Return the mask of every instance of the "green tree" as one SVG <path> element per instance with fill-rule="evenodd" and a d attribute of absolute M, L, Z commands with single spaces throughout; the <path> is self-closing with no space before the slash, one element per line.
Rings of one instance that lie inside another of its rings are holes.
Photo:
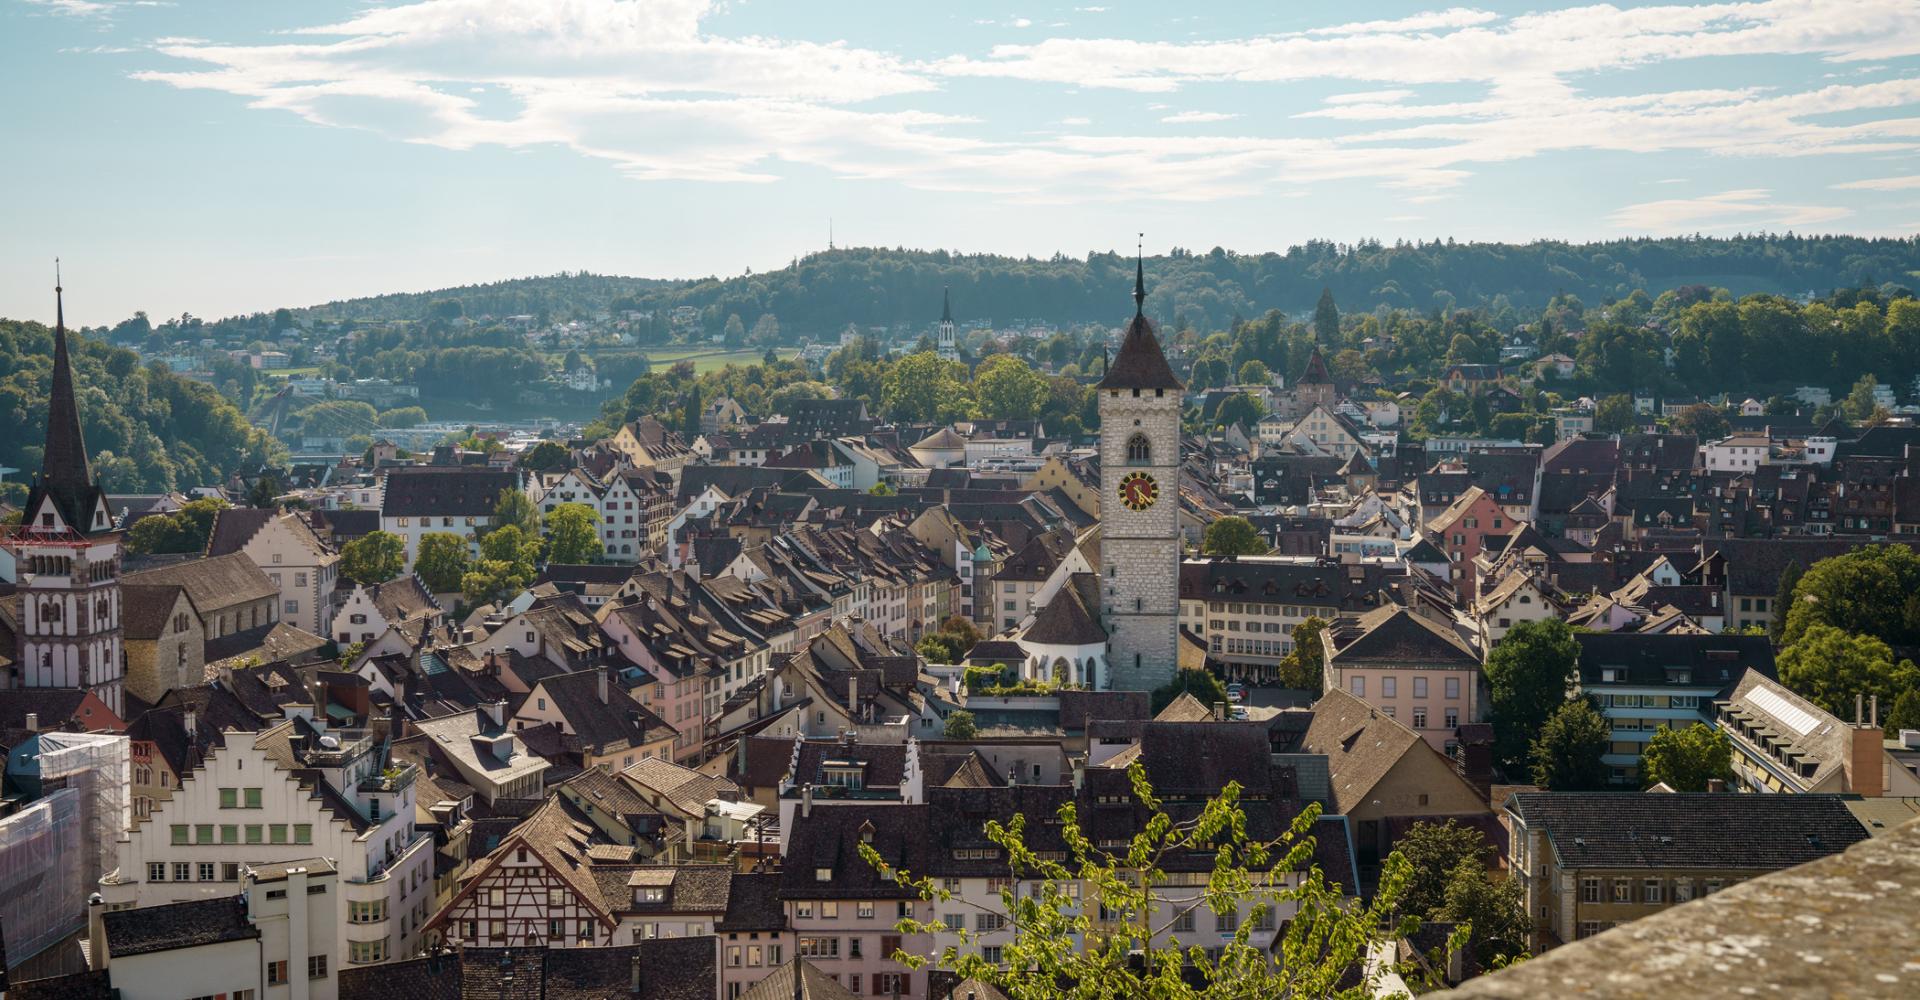
<path fill-rule="evenodd" d="M 1410 872 L 1401 905 L 1401 913 L 1425 919 L 1438 919 L 1446 901 L 1446 891 L 1451 873 L 1463 863 L 1474 863 L 1483 869 L 1492 859 L 1494 850 L 1478 829 L 1448 819 L 1444 823 L 1424 821 L 1414 823 L 1394 845 L 1394 849 L 1410 863 Z"/>
<path fill-rule="evenodd" d="M 1247 518 L 1237 515 L 1228 515 L 1217 519 L 1207 526 L 1203 538 L 1202 553 L 1213 556 L 1265 555 L 1273 549 Z"/>
<path fill-rule="evenodd" d="M 1882 705 L 1896 705 L 1899 695 L 1920 685 L 1920 670 L 1909 660 L 1896 661 L 1889 645 L 1875 635 L 1851 634 L 1830 625 L 1809 626 L 1778 655 L 1777 664 L 1780 682 L 1821 708 L 1842 718 L 1851 718 L 1857 698 L 1878 697 Z M 1802 581 L 1811 580 L 1818 565 Z"/>
<path fill-rule="evenodd" d="M 1693 435 L 1703 443 L 1724 437 L 1730 432 L 1730 422 L 1722 411 L 1707 404 L 1702 403 L 1684 408 L 1674 420 L 1673 429 L 1679 433 Z"/>
<path fill-rule="evenodd" d="M 385 531 L 377 530 L 347 543 L 342 549 L 339 565 L 341 575 L 352 582 L 364 585 L 380 584 L 399 576 L 405 568 L 405 543 L 399 536 Z"/>
<path fill-rule="evenodd" d="M 169 554 L 201 552 L 205 550 L 217 512 L 232 507 L 226 500 L 217 498 L 201 498 L 185 504 L 180 510 L 164 515 L 149 515 L 136 520 L 128 535 L 128 549 L 134 554 Z"/>
<path fill-rule="evenodd" d="M 1733 781 L 1732 744 L 1726 731 L 1696 723 L 1678 730 L 1662 725 L 1642 750 L 1639 770 L 1643 787 L 1664 783 L 1677 792 L 1705 792 L 1710 779 Z"/>
<path fill-rule="evenodd" d="M 973 390 L 982 415 L 994 419 L 1033 419 L 1039 415 L 1049 396 L 1049 387 L 1045 376 L 1033 370 L 1026 361 L 1009 354 L 996 354 L 983 361 L 975 370 Z"/>
<path fill-rule="evenodd" d="M 1224 685 L 1215 675 L 1205 670 L 1183 669 L 1178 671 L 1174 679 L 1151 693 L 1151 711 L 1156 715 L 1182 693 L 1189 693 L 1203 704 L 1208 705 L 1230 701 Z"/>
<path fill-rule="evenodd" d="M 462 600 L 470 607 L 477 607 L 517 594 L 527 586 L 531 577 L 521 572 L 519 564 L 511 561 L 484 558 L 474 563 L 471 569 L 461 579 Z"/>
<path fill-rule="evenodd" d="M 1769 639 L 1777 647 L 1782 644 L 1789 612 L 1797 596 L 1797 586 L 1805 571 L 1798 561 L 1788 562 L 1781 572 L 1772 615 L 1768 628 Z"/>
<path fill-rule="evenodd" d="M 1370 903 L 1360 903 L 1327 881 L 1313 859 L 1317 804 L 1303 809 L 1288 829 L 1269 841 L 1251 838 L 1237 781 L 1206 802 L 1163 806 L 1138 763 L 1129 768 L 1136 806 L 1146 816 L 1123 851 L 1100 847 L 1080 825 L 1076 804 L 1063 804 L 1054 816 L 988 821 L 984 835 L 1004 851 L 1011 882 L 990 907 L 963 900 L 937 879 L 894 866 L 873 844 L 860 844 L 861 857 L 888 879 L 947 912 L 968 908 L 1005 914 L 1010 932 L 995 963 L 982 958 L 969 930 L 954 930 L 938 917 L 902 919 L 898 931 L 933 936 L 938 951 L 930 956 L 898 951 L 890 957 L 912 968 L 933 966 L 990 984 L 1016 1000 L 1054 1000 L 1106 998 L 1294 997 L 1336 1000 L 1371 998 L 1382 970 L 1368 966 L 1369 951 L 1414 931 L 1418 921 L 1392 918 L 1407 876 L 1408 862 L 1394 854 L 1382 866 L 1379 888 Z M 1229 939 L 1210 952 L 1193 941 L 1158 947 L 1177 922 L 1208 913 L 1244 912 L 1250 899 L 1254 906 Z M 1171 882 L 1168 865 L 1192 859 L 1210 863 L 1203 892 L 1184 903 L 1170 903 L 1160 888 Z M 1280 906 L 1297 910 L 1271 951 L 1252 943 L 1251 930 Z M 1028 829 L 1045 823 L 1049 840 L 1062 839 L 1065 856 L 1029 845 Z M 1426 989 L 1435 984 L 1414 974 L 1412 964 L 1389 966 Z M 1110 921 L 1097 927 L 1091 913 L 1094 899 Z M 1461 933 L 1448 946 L 1465 945 Z"/>
<path fill-rule="evenodd" d="M 889 366 L 882 379 L 881 402 L 887 416 L 898 421 L 923 422 L 944 422 L 966 416 L 971 404 L 964 379 L 964 368 L 957 362 L 945 361 L 932 351 L 922 351 L 900 359 Z"/>
<path fill-rule="evenodd" d="M 1320 617 L 1310 617 L 1293 627 L 1291 634 L 1293 649 L 1282 660 L 1277 669 L 1280 683 L 1287 688 L 1307 691 L 1317 696 L 1324 686 L 1323 668 L 1325 650 L 1320 636 L 1330 622 Z"/>
<path fill-rule="evenodd" d="M 1798 642 L 1813 626 L 1829 625 L 1847 632 L 1877 637 L 1892 646 L 1920 645 L 1920 609 L 1908 596 L 1920 594 L 1920 556 L 1904 545 L 1867 546 L 1814 563 L 1797 582 L 1781 640 L 1789 647 Z"/>
<path fill-rule="evenodd" d="M 1215 425 L 1222 427 L 1241 425 L 1253 428 L 1266 413 L 1264 406 L 1251 394 L 1242 392 L 1234 394 L 1221 402 L 1215 414 Z"/>
<path fill-rule="evenodd" d="M 536 536 L 540 529 L 539 511 L 524 491 L 510 487 L 502 490 L 496 499 L 490 522 L 476 533 L 483 539 L 488 535 L 505 527 L 517 527 L 522 536 Z"/>
<path fill-rule="evenodd" d="M 700 387 L 696 384 L 688 388 L 684 401 L 680 424 L 681 434 L 690 442 L 701 433 L 702 400 Z"/>
<path fill-rule="evenodd" d="M 952 740 L 970 740 L 976 738 L 978 731 L 973 713 L 962 709 L 950 713 L 945 720 L 943 732 L 944 738 Z"/>
<path fill-rule="evenodd" d="M 1840 401 L 1839 408 L 1841 414 L 1850 421 L 1863 422 L 1874 416 L 1878 406 L 1874 396 L 1874 390 L 1879 383 L 1874 375 L 1870 373 L 1861 376 L 1853 385 L 1847 396 Z"/>
<path fill-rule="evenodd" d="M 1605 789 L 1610 772 L 1602 757 L 1610 746 L 1610 730 L 1605 718 L 1585 698 L 1564 702 L 1538 729 L 1539 737 L 1532 743 L 1532 776 L 1534 783 L 1552 791 L 1591 791 Z"/>
<path fill-rule="evenodd" d="M 1595 431 L 1601 434 L 1620 434 L 1630 432 L 1638 423 L 1638 415 L 1635 413 L 1631 397 L 1624 394 L 1609 395 L 1599 401 L 1595 410 L 1594 427 Z"/>
<path fill-rule="evenodd" d="M 1313 319 L 1314 334 L 1316 342 L 1323 345 L 1333 345 L 1338 342 L 1340 329 L 1340 319 L 1338 310 L 1330 287 L 1324 287 L 1316 304 Z"/>
<path fill-rule="evenodd" d="M 871 487 L 867 491 L 869 495 L 882 497 L 893 496 L 897 496 L 897 490 L 890 484 L 884 481 L 878 481 Z"/>
<path fill-rule="evenodd" d="M 1448 874 L 1444 904 L 1436 914 L 1437 919 L 1464 925 L 1470 928 L 1468 941 L 1478 965 L 1484 969 L 1499 968 L 1526 957 L 1532 929 L 1522 888 L 1513 877 L 1492 878 L 1481 861 L 1462 861 Z"/>
<path fill-rule="evenodd" d="M 1520 622 L 1508 631 L 1488 655 L 1485 671 L 1491 694 L 1491 713 L 1495 731 L 1495 755 L 1510 773 L 1521 773 L 1527 760 L 1529 740 L 1568 699 L 1576 686 L 1579 646 L 1567 624 L 1557 619 Z"/>
<path fill-rule="evenodd" d="M 725 345 L 729 348 L 736 349 L 744 345 L 746 341 L 747 333 L 746 327 L 737 312 L 727 316 L 723 325 L 723 337 Z"/>
<path fill-rule="evenodd" d="M 375 408 L 366 402 L 348 400 L 328 400 L 311 405 L 299 413 L 302 433 L 317 437 L 343 437 L 367 433 L 378 426 Z"/>
<path fill-rule="evenodd" d="M 547 439 L 538 443 L 521 454 L 517 464 L 522 468 L 540 472 L 559 472 L 571 466 L 572 458 L 570 451 L 563 444 Z"/>
<path fill-rule="evenodd" d="M 599 517 L 593 507 L 579 503 L 562 503 L 544 517 L 550 562 L 562 564 L 578 564 L 592 562 L 602 554 L 602 546 L 599 534 Z"/>
<path fill-rule="evenodd" d="M 1897 733 L 1903 730 L 1920 730 L 1920 688 L 1911 688 L 1900 693 L 1887 711 L 1882 722 L 1887 733 Z"/>
<path fill-rule="evenodd" d="M 248 503 L 255 508 L 266 509 L 275 507 L 281 492 L 281 482 L 272 475 L 263 474 L 255 479 L 248 491 Z"/>
<path fill-rule="evenodd" d="M 1267 385 L 1271 380 L 1271 373 L 1267 365 L 1257 359 L 1251 359 L 1241 365 L 1238 372 L 1238 383 L 1244 385 Z"/>
<path fill-rule="evenodd" d="M 429 590 L 436 593 L 450 593 L 461 589 L 463 577 L 471 567 L 470 545 L 464 537 L 450 532 L 430 532 L 420 538 L 414 569 Z"/>
<path fill-rule="evenodd" d="M 427 414 L 423 407 L 416 406 L 406 406 L 387 410 L 380 413 L 377 419 L 380 428 L 404 429 L 418 426 L 427 422 Z"/>

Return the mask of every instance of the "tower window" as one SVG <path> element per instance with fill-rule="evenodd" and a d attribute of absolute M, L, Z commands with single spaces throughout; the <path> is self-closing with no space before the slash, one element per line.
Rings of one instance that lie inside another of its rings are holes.
<path fill-rule="evenodd" d="M 1147 437 L 1143 434 L 1135 433 L 1129 439 L 1127 445 L 1127 464 L 1151 464 L 1151 446 Z"/>

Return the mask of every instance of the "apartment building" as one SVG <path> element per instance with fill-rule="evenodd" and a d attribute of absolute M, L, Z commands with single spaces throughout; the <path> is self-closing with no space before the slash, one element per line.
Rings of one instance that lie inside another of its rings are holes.
<path fill-rule="evenodd" d="M 1461 724 L 1482 721 L 1485 713 L 1480 653 L 1449 624 L 1390 603 L 1361 615 L 1339 618 L 1320 634 L 1324 648 L 1323 691 L 1343 691 L 1374 706 L 1416 732 L 1436 750 L 1449 753 Z"/>
<path fill-rule="evenodd" d="M 315 528 L 305 513 L 249 508 L 227 508 L 216 513 L 205 553 L 210 557 L 242 552 L 279 588 L 279 619 L 316 635 L 326 635 L 332 619 L 332 600 L 337 584 L 338 551 Z"/>
<path fill-rule="evenodd" d="M 248 867 L 266 867 L 316 856 L 333 859 L 341 886 L 336 915 L 336 961 L 368 965 L 412 953 L 431 908 L 433 865 L 432 836 L 416 832 L 413 784 L 419 770 L 410 763 L 394 764 L 383 755 L 383 737 L 371 731 L 315 725 L 302 714 L 258 733 L 228 732 L 221 747 L 211 748 L 169 799 L 153 804 L 150 820 L 121 837 L 118 867 L 100 881 L 106 905 L 118 909 L 216 897 L 236 892 Z"/>
<path fill-rule="evenodd" d="M 1868 832 L 1840 797 L 1824 795 L 1777 795 L 1519 792 L 1504 803 L 1504 820 L 1511 831 L 1511 867 L 1534 923 L 1534 954 L 1718 891 L 1746 879 L 1828 856 L 1868 838 Z"/>
<path fill-rule="evenodd" d="M 1680 728 L 1711 718 L 1714 700 L 1725 696 L 1750 669 L 1767 678 L 1777 677 L 1770 643 L 1765 635 L 1701 634 L 1581 633 L 1574 636 L 1580 645 L 1578 666 L 1580 691 L 1595 698 L 1610 727 L 1610 746 L 1603 758 L 1616 785 L 1637 785 L 1640 755 L 1659 727 Z"/>
<path fill-rule="evenodd" d="M 1309 557 L 1261 556 L 1185 561 L 1180 570 L 1180 627 L 1206 643 L 1209 658 L 1222 663 L 1229 679 L 1268 683 L 1276 679 L 1279 661 L 1293 651 L 1292 629 L 1313 616 L 1329 621 L 1344 615 L 1357 615 L 1379 607 L 1382 590 L 1405 578 L 1403 568 L 1373 563 L 1344 563 Z"/>

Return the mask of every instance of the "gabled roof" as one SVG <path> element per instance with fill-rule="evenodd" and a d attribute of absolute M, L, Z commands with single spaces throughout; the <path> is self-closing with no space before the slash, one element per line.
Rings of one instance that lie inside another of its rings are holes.
<path fill-rule="evenodd" d="M 1774 870 L 1816 860 L 1868 839 L 1868 832 L 1839 796 L 1813 794 L 1641 793 L 1619 792 L 1518 792 L 1506 799 L 1506 808 L 1533 829 L 1545 831 L 1564 869 L 1679 869 Z"/>
<path fill-rule="evenodd" d="M 263 599 L 277 598 L 279 589 L 266 574 L 243 553 L 233 553 L 188 561 L 125 575 L 122 583 L 140 585 L 175 585 L 185 588 L 195 607 L 204 615 L 213 614 L 223 609 Z"/>
<path fill-rule="evenodd" d="M 462 466 L 403 466 L 391 469 L 386 475 L 380 513 L 384 517 L 413 516 L 490 516 L 501 491 L 520 488 L 518 476 L 514 471 Z"/>
<path fill-rule="evenodd" d="M 1442 664 L 1479 665 L 1479 654 L 1453 630 L 1398 605 L 1386 605 L 1353 619 L 1342 617 L 1326 631 L 1333 647 L 1330 657 L 1342 666 L 1371 665 L 1394 667 L 1415 667 Z"/>
<path fill-rule="evenodd" d="M 1079 646 L 1105 644 L 1109 635 L 1096 621 L 1093 611 L 1087 607 L 1082 598 L 1080 588 L 1073 586 L 1061 586 L 1053 597 L 1037 614 L 1033 623 L 1021 637 L 1026 642 L 1046 645 Z M 1076 574 L 1076 576 L 1091 576 L 1091 574 Z"/>
<path fill-rule="evenodd" d="M 774 969 L 740 996 L 740 1000 L 858 1000 L 859 995 L 850 991 L 836 979 L 796 955 L 793 959 Z"/>

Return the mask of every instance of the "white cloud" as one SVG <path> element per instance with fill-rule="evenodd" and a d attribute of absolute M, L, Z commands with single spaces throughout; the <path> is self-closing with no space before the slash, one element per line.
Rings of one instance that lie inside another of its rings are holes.
<path fill-rule="evenodd" d="M 1851 211 L 1843 207 L 1781 204 L 1770 201 L 1771 191 L 1764 189 L 1739 189 L 1691 199 L 1670 199 L 1625 206 L 1612 214 L 1609 221 L 1617 228 L 1638 233 L 1666 233 L 1697 228 L 1718 229 L 1760 227 L 1787 227 L 1817 225 L 1849 216 Z"/>
<path fill-rule="evenodd" d="M 766 183 L 798 164 L 843 177 L 939 190 L 991 192 L 1013 202 L 1118 199 L 1211 200 L 1356 178 L 1429 198 L 1447 197 L 1481 166 L 1563 152 L 1604 151 L 1638 156 L 1677 150 L 1745 158 L 1900 153 L 1920 148 L 1920 79 L 1860 79 L 1808 89 L 1766 89 L 1732 73 L 1721 88 L 1663 91 L 1635 88 L 1635 70 L 1664 63 L 1766 55 L 1866 64 L 1920 52 L 1920 4 L 1910 0 L 1767 0 L 1739 4 L 1581 7 L 1507 17 L 1461 7 L 1285 34 L 1196 42 L 1056 37 L 921 60 L 851 43 L 724 35 L 706 21 L 714 0 L 398 0 L 325 26 L 291 26 L 272 44 L 233 44 L 175 37 L 153 43 L 165 63 L 136 74 L 142 80 L 233 94 L 253 107 L 452 149 L 559 145 L 637 177 Z M 1259 104 L 1279 84 L 1303 80 L 1355 86 L 1296 116 L 1316 120 L 1309 131 L 1276 116 L 1257 127 L 1205 128 L 1239 118 L 1225 112 L 1171 111 L 1164 99 L 1147 105 L 1176 135 L 1081 135 L 1087 116 L 1061 118 L 1062 129 L 1013 134 L 1018 126 L 930 108 L 964 107 L 976 77 L 1033 88 L 1055 99 L 1085 87 L 1164 94 L 1203 84 Z M 1445 102 L 1407 103 L 1427 85 L 1449 85 Z M 1764 215 L 1753 203 L 1719 201 L 1719 211 Z"/>
<path fill-rule="evenodd" d="M 51 14 L 80 17 L 101 17 L 112 13 L 115 4 L 93 0 L 24 0 L 27 4 L 45 9 Z"/>
<path fill-rule="evenodd" d="M 1382 90 L 1336 94 L 1325 98 L 1324 103 L 1330 105 L 1371 104 L 1396 103 L 1414 95 L 1414 91 L 1407 89 Z"/>
<path fill-rule="evenodd" d="M 1833 185 L 1835 189 L 1848 190 L 1891 191 L 1920 189 L 1920 176 L 1901 176 L 1850 181 Z"/>
<path fill-rule="evenodd" d="M 1223 122 L 1239 118 L 1239 114 L 1231 113 L 1196 111 L 1183 111 L 1160 118 L 1161 123 L 1176 124 L 1191 124 Z"/>

